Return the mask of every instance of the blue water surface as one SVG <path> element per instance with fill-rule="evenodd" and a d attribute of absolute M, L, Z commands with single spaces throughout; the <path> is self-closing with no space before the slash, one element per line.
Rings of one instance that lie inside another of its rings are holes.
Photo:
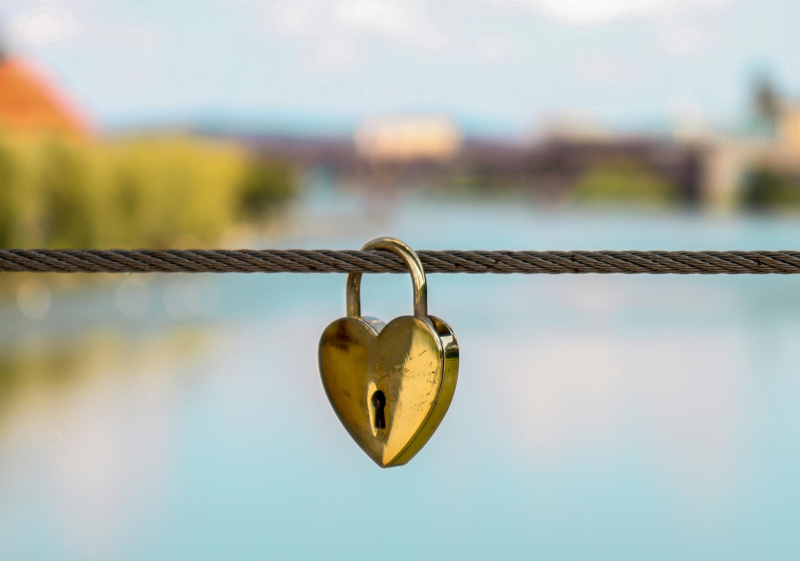
<path fill-rule="evenodd" d="M 451 323 L 462 347 L 459 385 L 449 414 L 426 448 L 408 466 L 381 471 L 350 440 L 327 403 L 318 375 L 315 349 L 323 328 L 344 313 L 344 275 L 228 275 L 159 275 L 54 292 L 47 314 L 36 320 L 10 297 L 2 307 L 0 346 L 20 364 L 0 403 L 0 550 L 4 559 L 110 560 L 297 559 L 612 559 L 795 559 L 800 546 L 800 280 L 796 277 L 430 275 L 429 311 Z M 393 210 L 374 214 L 357 200 L 299 208 L 298 219 L 316 227 L 265 244 L 309 248 L 356 248 L 377 235 L 393 235 L 420 249 L 796 249 L 800 244 L 800 221 L 691 214 L 616 214 L 534 209 L 523 202 L 451 202 L 410 198 Z M 363 310 L 386 319 L 411 312 L 411 285 L 404 274 L 366 277 Z"/>

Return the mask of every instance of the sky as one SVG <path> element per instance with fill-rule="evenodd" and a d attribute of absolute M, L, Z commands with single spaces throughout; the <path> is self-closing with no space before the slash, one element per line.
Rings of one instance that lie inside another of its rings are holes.
<path fill-rule="evenodd" d="M 786 92 L 800 94 L 800 1 L 787 0 L 173 0 L 5 0 L 0 7 L 0 28 L 8 50 L 31 59 L 62 83 L 83 108 L 109 129 L 193 122 L 235 123 L 241 127 L 305 129 L 320 132 L 346 130 L 365 117 L 393 113 L 439 113 L 451 116 L 468 129 L 480 132 L 521 133 L 572 119 L 620 129 L 679 125 L 685 122 L 725 122 L 736 119 L 746 110 L 751 84 L 756 74 L 770 74 Z"/>

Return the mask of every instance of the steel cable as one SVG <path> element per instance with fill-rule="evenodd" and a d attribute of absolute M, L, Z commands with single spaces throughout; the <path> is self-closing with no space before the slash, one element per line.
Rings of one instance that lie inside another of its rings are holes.
<path fill-rule="evenodd" d="M 185 273 L 257 273 L 402 273 L 407 271 L 400 258 L 386 251 L 320 250 L 84 250 L 0 249 L 0 272 L 118 273 L 142 273 L 146 272 Z M 418 251 L 426 273 L 566 274 L 800 274 L 800 251 L 472 251 L 452 250 L 438 251 Z"/>

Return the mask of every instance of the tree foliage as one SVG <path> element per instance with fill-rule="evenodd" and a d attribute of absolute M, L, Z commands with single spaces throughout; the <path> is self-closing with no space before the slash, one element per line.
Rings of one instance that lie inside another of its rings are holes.
<path fill-rule="evenodd" d="M 767 166 L 757 166 L 749 171 L 745 176 L 743 190 L 743 203 L 746 208 L 757 211 L 795 210 L 800 209 L 800 179 Z"/>
<path fill-rule="evenodd" d="M 140 138 L 88 143 L 53 138 L 25 137 L 0 134 L 0 245 L 8 247 L 92 248 L 125 247 L 169 247 L 180 237 L 189 235 L 203 245 L 212 245 L 228 226 L 244 219 L 257 220 L 260 216 L 258 210 L 281 203 L 289 197 L 294 187 L 292 175 L 286 166 L 275 164 L 268 168 L 233 143 L 186 137 Z M 254 182 L 253 176 L 270 178 Z"/>
<path fill-rule="evenodd" d="M 575 202 L 597 205 L 636 206 L 658 207 L 677 203 L 681 199 L 679 191 L 675 185 L 659 176 L 640 164 L 629 161 L 611 161 L 601 163 L 587 170 L 574 184 Z"/>

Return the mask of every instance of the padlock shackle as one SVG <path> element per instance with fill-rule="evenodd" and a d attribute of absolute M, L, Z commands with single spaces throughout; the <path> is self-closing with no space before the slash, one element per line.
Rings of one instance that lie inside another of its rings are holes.
<path fill-rule="evenodd" d="M 427 284 L 424 269 L 418 256 L 409 246 L 402 242 L 392 238 L 384 237 L 370 241 L 361 250 L 381 249 L 393 252 L 404 261 L 410 272 L 413 286 L 414 308 L 414 316 L 419 319 L 424 319 L 428 318 L 427 309 Z M 361 317 L 360 292 L 362 273 L 349 273 L 346 286 L 346 303 L 347 315 L 351 317 Z"/>

